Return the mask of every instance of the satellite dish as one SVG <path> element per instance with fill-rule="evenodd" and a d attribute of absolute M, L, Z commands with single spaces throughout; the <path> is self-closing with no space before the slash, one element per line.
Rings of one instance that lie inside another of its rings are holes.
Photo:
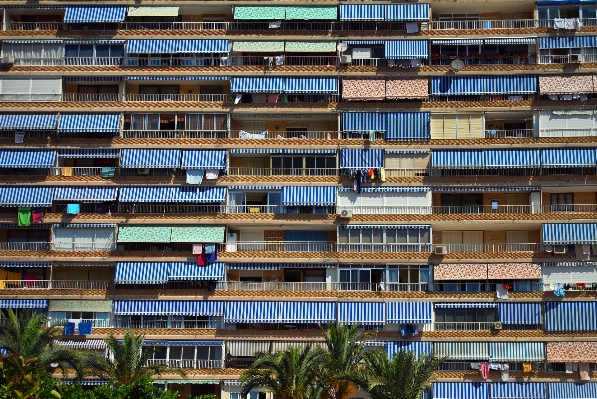
<path fill-rule="evenodd" d="M 50 366 L 54 368 L 58 367 L 59 365 L 59 363 L 53 362 L 55 363 L 51 363 Z"/>
<path fill-rule="evenodd" d="M 343 52 L 347 50 L 348 48 L 347 44 L 343 43 L 339 43 L 337 46 L 337 50 L 340 52 Z"/>
<path fill-rule="evenodd" d="M 456 70 L 459 70 L 464 67 L 464 63 L 463 61 L 459 59 L 455 59 L 455 60 L 451 62 L 451 67 Z"/>

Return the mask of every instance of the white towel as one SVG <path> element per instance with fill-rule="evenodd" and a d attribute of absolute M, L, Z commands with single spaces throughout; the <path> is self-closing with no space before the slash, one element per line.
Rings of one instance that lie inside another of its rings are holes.
<path fill-rule="evenodd" d="M 210 169 L 212 170 L 206 170 L 205 173 L 205 179 L 208 180 L 214 180 L 218 179 L 219 175 L 219 170 L 215 169 Z"/>
<path fill-rule="evenodd" d="M 186 181 L 187 184 L 199 185 L 202 183 L 204 172 L 205 171 L 200 169 L 198 170 L 187 170 L 187 174 Z"/>
<path fill-rule="evenodd" d="M 508 290 L 505 289 L 503 285 L 504 284 L 496 284 L 496 294 L 498 299 L 508 299 Z"/>
<path fill-rule="evenodd" d="M 502 370 L 501 373 L 501 381 L 505 382 L 509 381 L 509 370 Z"/>
<path fill-rule="evenodd" d="M 566 28 L 566 24 L 565 19 L 561 18 L 554 18 L 554 26 L 553 24 L 554 29 L 564 29 Z"/>
<path fill-rule="evenodd" d="M 276 29 L 281 27 L 281 21 L 272 21 L 270 22 L 269 23 L 269 28 L 272 29 Z"/>

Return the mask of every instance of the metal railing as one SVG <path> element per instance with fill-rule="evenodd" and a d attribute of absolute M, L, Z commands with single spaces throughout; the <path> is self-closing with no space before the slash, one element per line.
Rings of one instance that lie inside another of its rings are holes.
<path fill-rule="evenodd" d="M 223 139 L 228 137 L 228 132 L 225 130 L 132 130 L 122 130 L 122 138 L 138 138 L 161 139 L 192 138 L 202 139 L 213 138 Z"/>
<path fill-rule="evenodd" d="M 114 323 L 114 328 L 154 329 L 158 328 L 171 329 L 216 329 L 221 328 L 223 322 L 215 321 L 183 320 L 176 320 L 172 319 L 168 320 L 122 320 L 117 318 Z"/>
<path fill-rule="evenodd" d="M 51 244 L 47 242 L 0 242 L 0 250 L 23 251 L 45 251 L 50 249 Z"/>
<path fill-rule="evenodd" d="M 84 65 L 93 66 L 91 65 L 100 66 L 111 66 L 122 65 L 124 57 L 64 57 L 63 65 Z"/>
<path fill-rule="evenodd" d="M 229 167 L 228 174 L 232 176 L 338 176 L 339 170 L 335 168 L 264 168 L 242 167 Z"/>
<path fill-rule="evenodd" d="M 534 129 L 510 129 L 506 130 L 490 129 L 486 129 L 485 132 L 485 137 L 490 139 L 495 138 L 532 138 L 534 135 Z"/>
<path fill-rule="evenodd" d="M 428 24 L 429 30 L 467 30 L 490 29 L 515 29 L 534 28 L 539 26 L 538 21 L 533 19 L 518 19 L 516 20 L 479 20 L 457 21 L 433 21 Z"/>
<path fill-rule="evenodd" d="M 357 214 L 460 214 L 464 215 L 469 214 L 540 214 L 563 213 L 597 213 L 597 205 L 591 204 L 554 204 L 552 205 L 500 205 L 496 206 L 488 205 L 458 206 L 337 206 L 337 212 L 339 213 L 345 210 Z"/>
<path fill-rule="evenodd" d="M 597 62 L 597 55 L 593 54 L 569 54 L 567 55 L 539 55 L 539 63 L 543 64 L 558 63 L 592 63 Z"/>
<path fill-rule="evenodd" d="M 122 203 L 117 206 L 117 213 L 165 214 L 211 214 L 226 213 L 226 205 L 222 204 L 207 205 L 199 204 L 195 205 L 189 204 L 177 204 L 173 203 L 165 204 L 137 203 L 128 203 L 126 204 Z"/>
<path fill-rule="evenodd" d="M 593 18 L 560 18 L 562 19 L 566 19 L 571 22 L 570 29 L 565 30 L 572 32 L 584 26 L 597 26 L 597 19 Z M 555 19 L 539 19 L 537 22 L 539 27 L 543 28 L 560 29 L 564 28 L 556 27 L 555 23 Z M 578 26 L 575 25 L 578 23 Z"/>
<path fill-rule="evenodd" d="M 169 367 L 187 369 L 213 369 L 222 368 L 223 364 L 221 360 L 186 360 L 170 359 L 166 360 L 156 359 L 151 359 L 146 362 L 150 365 L 164 365 Z"/>
<path fill-rule="evenodd" d="M 273 54 L 270 56 L 231 56 L 225 61 L 227 65 L 240 66 L 267 66 L 275 68 L 277 66 L 287 65 L 294 66 L 337 66 L 339 63 L 339 59 L 337 55 L 329 56 L 291 56 L 279 54 L 275 54 L 275 52 L 268 52 Z"/>
<path fill-rule="evenodd" d="M 119 24 L 118 30 L 122 30 L 229 30 L 236 24 L 233 22 L 123 22 Z"/>
<path fill-rule="evenodd" d="M 434 322 L 434 329 L 437 330 L 444 331 L 448 330 L 455 331 L 484 331 L 491 330 L 495 327 L 495 322 Z"/>
<path fill-rule="evenodd" d="M 168 57 L 138 57 L 127 55 L 121 65 L 134 67 L 138 66 L 151 67 L 163 67 L 186 66 L 223 66 L 228 65 L 228 61 L 227 57 L 220 57 L 218 56 L 201 58 L 191 57 L 178 57 L 174 56 Z"/>
<path fill-rule="evenodd" d="M 62 101 L 67 102 L 118 102 L 123 101 L 123 95 L 117 93 L 105 94 L 95 94 L 73 93 L 63 93 L 62 96 Z"/>
<path fill-rule="evenodd" d="M 333 140 L 338 138 L 338 132 L 336 131 L 289 131 L 279 131 L 271 132 L 267 131 L 264 138 L 272 139 L 289 140 L 303 140 L 308 139 L 329 140 Z M 230 132 L 229 138 L 240 138 L 244 140 L 249 139 L 258 139 L 256 136 L 244 137 L 239 136 L 241 131 L 234 130 Z M 253 134 L 259 134 L 263 132 L 261 132 Z"/>
<path fill-rule="evenodd" d="M 112 322 L 108 319 L 75 319 L 77 320 L 69 319 L 49 319 L 46 326 L 49 326 L 52 322 L 59 321 L 65 323 L 70 322 L 74 322 L 77 329 L 79 323 L 87 323 L 92 322 L 92 327 L 97 328 L 108 328 L 112 327 Z"/>
<path fill-rule="evenodd" d="M 165 101 L 190 102 L 226 102 L 229 96 L 226 94 L 124 94 L 124 101 L 137 101 L 141 102 L 148 101 L 156 102 Z"/>
<path fill-rule="evenodd" d="M 433 66 L 440 65 L 450 65 L 453 60 L 458 59 L 463 61 L 464 65 L 516 65 L 537 64 L 537 57 L 525 56 L 480 55 L 470 56 L 440 56 L 440 58 L 432 57 L 429 64 Z"/>
<path fill-rule="evenodd" d="M 115 243 L 113 242 L 55 242 L 51 244 L 51 249 L 57 251 L 111 251 L 115 250 Z"/>
<path fill-rule="evenodd" d="M 0 96 L 0 101 L 7 102 L 5 101 L 18 102 L 32 102 L 36 101 L 41 102 L 53 102 L 62 100 L 62 95 L 57 93 L 47 94 L 20 94 L 2 93 Z"/>
<path fill-rule="evenodd" d="M 539 129 L 539 137 L 593 137 L 597 136 L 597 129 L 587 128 L 589 129 Z"/>
<path fill-rule="evenodd" d="M 22 30 L 20 31 L 26 30 L 30 31 L 33 30 L 57 30 L 61 29 L 63 24 L 60 22 L 15 22 L 11 21 L 6 24 L 6 30 Z"/>

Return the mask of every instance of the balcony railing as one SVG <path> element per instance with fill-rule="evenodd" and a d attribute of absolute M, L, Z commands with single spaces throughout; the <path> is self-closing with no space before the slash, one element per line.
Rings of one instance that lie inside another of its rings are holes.
<path fill-rule="evenodd" d="M 190 369 L 215 369 L 224 367 L 221 360 L 179 360 L 171 359 L 167 360 L 155 359 L 151 359 L 146 362 L 150 365 L 162 365 L 175 368 Z"/>
<path fill-rule="evenodd" d="M 228 173 L 230 176 L 338 176 L 340 170 L 333 168 L 264 168 L 242 167 L 230 167 Z"/>
<path fill-rule="evenodd" d="M 429 30 L 462 30 L 495 29 L 515 29 L 534 28 L 539 26 L 538 21 L 533 19 L 519 19 L 515 20 L 480 20 L 458 21 L 433 21 L 429 23 Z"/>
<path fill-rule="evenodd" d="M 55 320 L 49 319 L 47 325 L 49 326 L 52 322 L 57 321 L 64 322 L 62 323 L 70 322 L 74 322 L 75 324 L 75 328 L 78 328 L 78 324 L 81 323 L 86 323 L 90 322 L 92 323 L 92 327 L 97 328 L 110 328 L 112 324 L 111 320 L 107 319 L 79 319 L 75 320 L 59 319 L 53 319 Z"/>
<path fill-rule="evenodd" d="M 592 63 L 597 62 L 597 55 L 593 54 L 570 54 L 566 55 L 539 55 L 539 63 L 543 64 L 558 63 Z"/>
<path fill-rule="evenodd" d="M 62 22 L 14 22 L 12 21 L 6 24 L 6 30 L 22 30 L 20 31 L 27 30 L 57 30 L 62 29 Z"/>
<path fill-rule="evenodd" d="M 597 136 L 597 129 L 588 128 L 590 129 L 539 129 L 539 137 L 593 137 Z"/>
<path fill-rule="evenodd" d="M 98 289 L 102 290 L 109 289 L 114 287 L 114 283 L 109 281 L 88 281 L 66 280 L 0 280 L 0 290 L 41 289 L 56 289 L 60 290 L 67 289 L 67 290 L 74 289 L 94 290 Z"/>
<path fill-rule="evenodd" d="M 0 96 L 0 101 L 5 102 L 35 102 L 62 101 L 62 94 L 20 94 L 2 93 Z"/>
<path fill-rule="evenodd" d="M 591 204 L 555 204 L 551 205 L 500 205 L 496 206 L 488 205 L 458 206 L 337 206 L 337 212 L 339 213 L 345 210 L 357 214 L 460 214 L 464 215 L 469 214 L 541 214 L 564 213 L 597 213 L 597 205 Z"/>
<path fill-rule="evenodd" d="M 23 251 L 42 251 L 49 250 L 51 246 L 51 243 L 45 242 L 0 242 L 0 250 Z"/>
<path fill-rule="evenodd" d="M 62 96 L 62 101 L 67 102 L 119 102 L 124 100 L 123 95 L 118 93 L 106 94 L 94 94 L 72 93 L 63 93 Z"/>
<path fill-rule="evenodd" d="M 525 56 L 514 57 L 498 55 L 485 55 L 483 56 L 479 55 L 477 56 L 448 56 L 444 58 L 440 56 L 440 58 L 432 58 L 430 62 L 431 65 L 450 65 L 453 60 L 458 59 L 462 61 L 466 65 L 514 65 L 533 64 L 537 63 L 537 57 Z"/>
<path fill-rule="evenodd" d="M 534 135 L 534 129 L 511 129 L 503 130 L 493 129 L 485 130 L 485 138 L 493 139 L 494 138 L 532 138 Z"/>
<path fill-rule="evenodd" d="M 126 94 L 124 97 L 124 101 L 135 101 L 144 102 L 148 101 L 155 102 L 167 101 L 168 102 L 172 101 L 177 102 L 226 102 L 230 96 L 226 94 Z"/>
<path fill-rule="evenodd" d="M 250 135 L 245 134 L 249 132 L 239 131 L 230 131 L 230 138 L 240 138 L 244 140 L 249 139 L 265 139 L 296 140 L 314 139 L 321 140 L 333 140 L 338 138 L 338 132 L 336 131 L 281 131 L 257 133 L 249 133 Z"/>
<path fill-rule="evenodd" d="M 222 139 L 228 137 L 228 132 L 225 130 L 122 130 L 122 138 L 138 138 L 161 139 L 191 138 L 203 139 L 214 138 Z"/>
<path fill-rule="evenodd" d="M 276 54 L 278 55 L 264 56 L 237 56 L 229 57 L 226 61 L 227 65 L 239 66 L 243 65 L 248 66 L 268 66 L 274 68 L 277 66 L 287 65 L 294 66 L 336 66 L 339 64 L 339 60 L 338 56 L 292 56 Z"/>
<path fill-rule="evenodd" d="M 453 331 L 486 331 L 491 330 L 495 327 L 495 322 L 434 322 L 434 329 L 437 330 L 444 331 L 448 330 Z"/>
<path fill-rule="evenodd" d="M 114 323 L 115 328 L 151 329 L 217 329 L 222 327 L 222 322 L 220 321 L 181 320 L 122 320 L 117 318 Z"/>

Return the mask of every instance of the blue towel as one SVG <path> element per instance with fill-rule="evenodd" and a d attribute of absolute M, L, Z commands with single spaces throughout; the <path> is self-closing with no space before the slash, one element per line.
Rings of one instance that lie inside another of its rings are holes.
<path fill-rule="evenodd" d="M 205 254 L 207 254 L 208 255 L 213 253 L 216 252 L 216 245 L 214 244 L 205 244 L 204 246 L 205 250 Z"/>
<path fill-rule="evenodd" d="M 563 288 L 563 284 L 562 283 L 558 283 L 556 290 L 554 291 L 554 295 L 559 297 L 563 297 L 565 296 L 565 292 Z"/>
<path fill-rule="evenodd" d="M 78 215 L 80 212 L 80 205 L 78 204 L 67 204 L 67 214 L 76 215 Z"/>
<path fill-rule="evenodd" d="M 205 257 L 205 259 L 207 263 L 212 263 L 216 261 L 217 259 L 217 252 L 215 251 L 210 254 L 206 254 Z"/>
<path fill-rule="evenodd" d="M 74 335 L 75 327 L 75 323 L 69 322 L 68 321 L 65 325 L 64 330 L 64 335 Z"/>
<path fill-rule="evenodd" d="M 402 338 L 407 338 L 409 334 L 409 329 L 407 324 L 401 324 L 400 327 L 400 331 Z"/>
<path fill-rule="evenodd" d="M 92 322 L 80 322 L 78 325 L 78 331 L 79 335 L 86 335 L 91 334 L 92 330 Z"/>

